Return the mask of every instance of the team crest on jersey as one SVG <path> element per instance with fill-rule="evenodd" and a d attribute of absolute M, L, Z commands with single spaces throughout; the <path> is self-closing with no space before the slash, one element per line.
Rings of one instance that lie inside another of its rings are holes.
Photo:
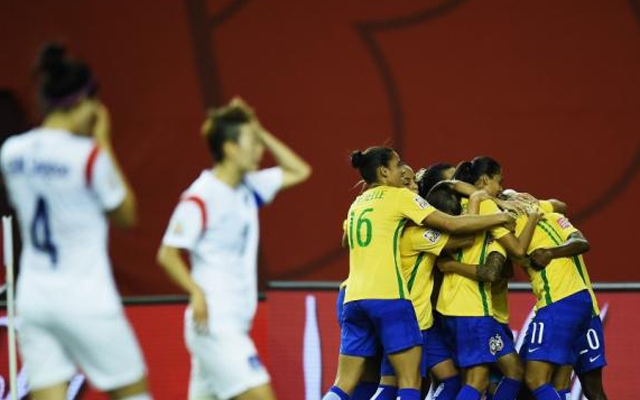
<path fill-rule="evenodd" d="M 428 241 L 433 244 L 437 243 L 441 235 L 440 231 L 429 229 L 424 232 L 423 237 Z"/>
<path fill-rule="evenodd" d="M 571 227 L 572 225 L 569 220 L 565 217 L 562 217 L 558 219 L 557 222 L 563 229 L 567 229 Z"/>
<path fill-rule="evenodd" d="M 498 334 L 497 334 L 489 339 L 489 349 L 492 355 L 496 355 L 499 352 L 504 348 L 504 343 L 500 335 Z"/>
<path fill-rule="evenodd" d="M 414 200 L 420 208 L 420 209 L 424 209 L 429 206 L 429 204 L 426 200 L 419 196 L 415 196 Z"/>

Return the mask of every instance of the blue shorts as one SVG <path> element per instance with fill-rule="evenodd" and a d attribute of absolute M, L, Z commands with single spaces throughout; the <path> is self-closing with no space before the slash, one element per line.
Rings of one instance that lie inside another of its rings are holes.
<path fill-rule="evenodd" d="M 376 300 L 365 299 L 345 303 L 342 316 L 341 343 L 340 353 L 344 355 L 364 357 L 373 357 L 382 351 L 386 354 L 393 354 L 422 344 L 422 336 L 411 300 L 406 299 Z"/>
<path fill-rule="evenodd" d="M 337 298 L 336 306 L 337 316 L 337 320 L 340 327 L 342 327 L 342 318 L 343 314 L 344 300 L 346 292 L 346 286 L 345 286 L 341 288 L 340 289 Z"/>
<path fill-rule="evenodd" d="M 440 363 L 453 358 L 453 353 L 447 344 L 446 344 L 438 327 L 434 325 L 430 328 L 422 331 L 422 336 L 423 340 L 422 347 L 422 355 L 420 368 L 422 377 L 427 377 L 430 370 L 435 366 Z M 380 372 L 380 376 L 395 376 L 395 372 L 387 356 L 385 355 L 382 360 Z"/>
<path fill-rule="evenodd" d="M 505 346 L 505 341 L 498 327 L 498 323 L 491 317 L 487 316 L 479 317 L 466 317 L 444 316 L 442 319 L 444 337 L 447 343 L 454 352 L 454 360 L 459 367 L 466 368 L 482 364 L 492 364 L 496 362 L 498 353 L 503 351 Z"/>
<path fill-rule="evenodd" d="M 576 363 L 581 340 L 589 328 L 592 312 L 592 302 L 588 291 L 584 290 L 539 309 L 529 326 L 520 352 L 522 359 L 528 361 L 542 361 L 562 365 L 572 365 Z"/>
<path fill-rule="evenodd" d="M 513 332 L 512 331 L 508 324 L 503 324 L 496 321 L 496 324 L 499 336 L 502 343 L 501 349 L 496 352 L 496 357 L 500 358 L 508 354 L 516 352 L 515 348 Z"/>
<path fill-rule="evenodd" d="M 593 316 L 590 321 L 590 325 L 587 330 L 580 340 L 578 350 L 578 358 L 574 366 L 575 373 L 579 375 L 606 366 L 604 331 L 603 325 L 599 316 Z"/>

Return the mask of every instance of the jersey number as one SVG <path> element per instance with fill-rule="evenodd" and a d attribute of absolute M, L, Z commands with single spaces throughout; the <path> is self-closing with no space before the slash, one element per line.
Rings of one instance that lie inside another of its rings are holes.
<path fill-rule="evenodd" d="M 366 214 L 373 211 L 373 208 L 367 208 L 362 211 L 359 215 L 355 224 L 355 229 L 357 244 L 360 247 L 367 247 L 371 243 L 372 237 L 372 223 L 370 219 L 366 218 Z M 350 213 L 349 224 L 349 236 L 350 248 L 353 249 L 354 247 L 354 220 L 356 215 L 354 210 Z M 363 236 L 363 229 L 364 231 L 364 239 Z"/>
<path fill-rule="evenodd" d="M 600 344 L 598 336 L 596 331 L 592 328 L 590 328 L 587 333 L 587 341 L 589 346 L 592 350 L 596 350 L 600 348 Z"/>
<path fill-rule="evenodd" d="M 543 340 L 544 328 L 544 322 L 532 322 L 533 327 L 533 331 L 531 337 L 531 344 L 542 344 Z"/>
<path fill-rule="evenodd" d="M 38 197 L 36 207 L 34 218 L 31 224 L 30 230 L 32 243 L 35 249 L 48 254 L 53 264 L 56 264 L 57 260 L 57 249 L 51 238 L 51 233 L 49 215 L 47 203 L 42 197 Z"/>

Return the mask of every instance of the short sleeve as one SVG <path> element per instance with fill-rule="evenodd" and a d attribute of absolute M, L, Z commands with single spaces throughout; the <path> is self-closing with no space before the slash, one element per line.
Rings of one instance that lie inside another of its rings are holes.
<path fill-rule="evenodd" d="M 490 200 L 485 200 L 480 203 L 479 214 L 482 215 L 489 215 L 497 213 L 501 213 L 501 211 L 494 201 Z M 497 226 L 490 229 L 491 235 L 496 239 L 500 239 L 511 232 L 505 228 L 501 226 Z"/>
<path fill-rule="evenodd" d="M 414 250 L 432 254 L 436 256 L 440 255 L 449 240 L 449 235 L 434 229 L 429 228 L 427 229 L 420 227 L 408 228 L 406 234 L 410 235 L 410 239 Z"/>
<path fill-rule="evenodd" d="M 545 213 L 552 213 L 554 212 L 554 208 L 551 202 L 547 200 L 542 200 L 538 202 L 538 204 L 539 208 Z"/>
<path fill-rule="evenodd" d="M 206 217 L 204 205 L 198 198 L 192 197 L 185 197 L 179 203 L 174 211 L 162 241 L 163 245 L 184 249 L 192 250 L 200 238 L 206 225 Z"/>
<path fill-rule="evenodd" d="M 507 255 L 505 248 L 494 238 L 490 236 L 486 254 L 488 255 L 492 253 L 493 252 L 497 252 L 506 257 Z"/>
<path fill-rule="evenodd" d="M 407 218 L 411 220 L 416 224 L 421 225 L 424 219 L 434 212 L 436 209 L 420 196 L 407 189 L 401 189 L 397 192 L 398 200 L 397 205 L 401 213 Z"/>
<path fill-rule="evenodd" d="M 110 157 L 96 147 L 89 156 L 86 168 L 86 173 L 87 185 L 96 193 L 102 208 L 108 211 L 114 210 L 123 202 L 126 196 L 126 191 L 124 183 L 120 177 Z"/>
<path fill-rule="evenodd" d="M 282 188 L 283 182 L 283 170 L 279 167 L 273 167 L 254 172 L 248 173 L 245 177 L 245 183 L 249 189 L 253 192 L 256 197 L 259 206 L 271 203 L 278 191 Z"/>
<path fill-rule="evenodd" d="M 573 226 L 569 219 L 564 216 L 560 214 L 553 214 L 551 217 L 560 228 L 563 236 L 564 236 L 565 240 L 572 234 L 580 231 Z"/>

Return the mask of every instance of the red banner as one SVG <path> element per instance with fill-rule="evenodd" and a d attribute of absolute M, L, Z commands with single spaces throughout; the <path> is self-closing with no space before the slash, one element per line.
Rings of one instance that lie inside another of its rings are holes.
<path fill-rule="evenodd" d="M 260 303 L 252 334 L 259 352 L 270 372 L 278 398 L 286 400 L 319 400 L 322 394 L 334 381 L 339 344 L 339 330 L 337 325 L 335 307 L 336 293 L 332 291 L 272 291 L 268 293 L 268 301 Z M 150 386 L 155 400 L 186 399 L 189 371 L 189 358 L 183 340 L 183 304 L 159 305 L 136 305 L 127 307 L 127 314 L 135 330 L 144 352 L 149 371 Z M 635 339 L 640 328 L 640 293 L 598 293 L 604 323 L 606 339 L 606 354 L 609 364 L 604 373 L 604 383 L 610 399 L 635 399 L 634 372 L 640 370 L 640 345 Z M 512 293 L 510 298 L 512 317 L 511 326 L 517 338 L 524 334 L 527 319 L 533 306 L 533 297 L 528 293 Z M 108 397 L 91 389 L 83 377 L 79 374 L 71 385 L 69 399 L 86 400 L 102 400 Z M 6 329 L 0 332 L 0 399 L 8 398 L 8 377 Z M 19 370 L 19 399 L 25 398 L 28 392 L 24 370 Z M 574 400 L 580 399 L 580 389 L 577 380 L 574 384 Z M 6 328 L 6 317 L 1 316 L 0 327 Z"/>
<path fill-rule="evenodd" d="M 306 292 L 300 291 L 277 291 L 269 293 L 269 348 L 271 356 L 271 372 L 276 392 L 281 399 L 321 399 L 321 392 L 331 386 L 335 377 L 339 345 L 339 329 L 337 324 L 335 307 L 336 293 L 329 291 Z M 637 317 L 640 312 L 640 293 L 599 293 L 598 297 L 604 322 L 606 339 L 606 355 L 609 365 L 604 370 L 604 384 L 610 399 L 632 399 L 637 398 L 634 382 L 634 371 L 640 371 L 640 345 L 635 339 L 640 328 L 640 321 Z M 510 294 L 511 316 L 511 326 L 517 339 L 525 335 L 527 321 L 535 301 L 531 294 L 519 292 Z M 579 384 L 575 379 L 573 391 L 575 400 L 582 399 Z"/>

